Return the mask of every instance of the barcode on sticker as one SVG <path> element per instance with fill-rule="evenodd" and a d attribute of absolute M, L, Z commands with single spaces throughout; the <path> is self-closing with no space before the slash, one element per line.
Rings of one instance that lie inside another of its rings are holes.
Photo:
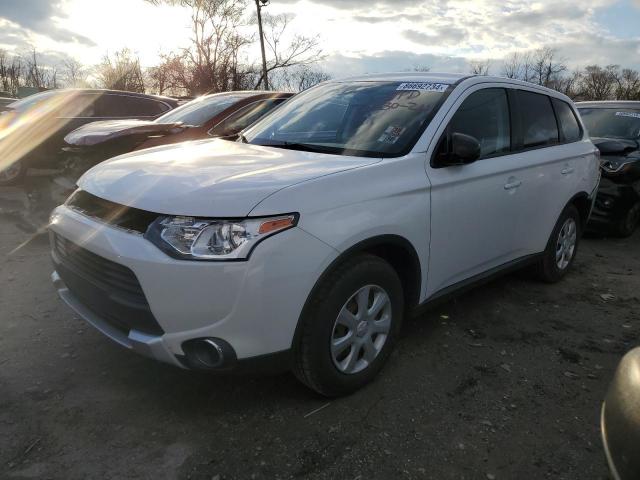
<path fill-rule="evenodd" d="M 449 85 L 447 84 L 424 82 L 406 82 L 400 84 L 397 89 L 399 91 L 415 91 L 440 92 L 440 93 L 445 92 Z"/>
<path fill-rule="evenodd" d="M 637 112 L 616 112 L 616 116 L 631 117 L 636 118 L 640 118 L 640 112 L 636 113 Z"/>

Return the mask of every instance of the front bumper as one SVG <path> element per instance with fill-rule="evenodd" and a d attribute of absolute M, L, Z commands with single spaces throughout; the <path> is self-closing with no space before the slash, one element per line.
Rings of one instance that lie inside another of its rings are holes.
<path fill-rule="evenodd" d="M 640 197 L 632 185 L 617 183 L 603 176 L 600 183 L 590 220 L 590 226 L 595 228 L 600 227 L 608 227 L 616 225 L 627 213 L 630 208 L 637 202 L 640 201 Z"/>
<path fill-rule="evenodd" d="M 52 278 L 62 299 L 85 320 L 120 345 L 142 354 L 173 365 L 183 366 L 183 342 L 198 338 L 219 338 L 231 345 L 239 361 L 289 350 L 303 306 L 316 280 L 337 255 L 337 251 L 299 228 L 290 229 L 263 241 L 246 262 L 203 262 L 172 259 L 140 235 L 103 224 L 62 205 L 53 212 L 50 230 L 100 257 L 130 268 L 139 281 L 152 313 L 164 333 L 160 335 L 150 335 L 132 329 L 126 333 L 116 329 L 99 313 L 83 304 L 55 273 Z"/>
<path fill-rule="evenodd" d="M 134 330 L 130 330 L 126 335 L 121 331 L 110 324 L 80 302 L 67 287 L 55 270 L 51 276 L 52 282 L 62 300 L 82 318 L 103 334 L 115 342 L 128 349 L 145 356 L 167 363 L 181 367 L 184 366 L 172 352 L 167 347 L 163 341 L 162 336 L 153 336 Z"/>

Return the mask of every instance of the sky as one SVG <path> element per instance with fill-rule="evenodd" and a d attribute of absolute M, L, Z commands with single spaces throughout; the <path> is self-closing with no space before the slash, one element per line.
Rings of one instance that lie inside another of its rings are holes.
<path fill-rule="evenodd" d="M 594 64 L 615 64 L 640 69 L 640 0 L 584 0 L 578 1 L 544 0 L 533 2 L 525 0 L 313 0 L 273 0 L 265 10 L 273 14 L 287 13 L 292 15 L 290 34 L 319 35 L 324 56 L 321 66 L 334 77 L 367 73 L 407 70 L 416 67 L 430 67 L 431 71 L 467 72 L 471 60 L 491 60 L 492 73 L 499 74 L 501 60 L 509 53 L 549 46 L 557 49 L 561 57 L 573 68 Z M 183 7 L 155 6 L 140 0 L 0 0 L 0 48 L 19 53 L 35 47 L 50 64 L 70 56 L 88 65 L 97 64 L 104 54 L 127 47 L 136 52 L 145 67 L 158 63 L 159 55 L 187 46 L 189 42 L 189 11 Z M 257 60 L 259 51 L 256 44 L 246 52 L 251 60 Z M 247 15 L 253 14 L 250 0 Z"/>

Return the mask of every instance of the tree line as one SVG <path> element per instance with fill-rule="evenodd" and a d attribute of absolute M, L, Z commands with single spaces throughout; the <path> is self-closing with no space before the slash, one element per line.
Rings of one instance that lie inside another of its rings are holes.
<path fill-rule="evenodd" d="M 598 65 L 588 65 L 582 68 L 570 69 L 565 59 L 559 56 L 557 50 L 549 47 L 545 47 L 540 49 L 522 52 L 515 52 L 508 55 L 501 64 L 499 75 L 509 78 L 517 79 L 544 86 L 561 92 L 575 100 L 640 100 L 640 74 L 637 70 L 613 64 L 604 66 Z M 491 67 L 491 61 L 472 61 L 469 66 L 470 73 L 482 75 L 490 75 Z"/>
<path fill-rule="evenodd" d="M 20 87 L 44 89 L 67 87 L 93 87 L 190 97 L 213 92 L 260 89 L 264 84 L 262 68 L 258 61 L 249 59 L 247 49 L 256 42 L 255 13 L 256 0 L 145 0 L 154 5 L 168 4 L 184 6 L 190 11 L 191 33 L 189 44 L 182 48 L 161 54 L 159 64 L 145 69 L 134 51 L 126 48 L 104 56 L 97 65 L 86 66 L 74 59 L 68 58 L 55 64 L 45 64 L 35 49 L 19 55 L 0 50 L 0 90 L 15 95 Z M 637 70 L 616 65 L 592 65 L 572 70 L 554 48 L 545 47 L 537 50 L 512 53 L 499 62 L 499 75 L 522 80 L 557 90 L 576 100 L 640 100 L 640 74 Z M 277 90 L 301 91 L 331 77 L 317 65 L 324 58 L 318 37 L 289 33 L 290 15 L 274 15 L 262 12 L 267 59 L 267 72 L 270 87 Z M 491 75 L 492 62 L 487 60 L 469 61 L 469 73 L 481 75 Z M 421 66 L 413 70 L 428 71 L 429 67 Z"/>
<path fill-rule="evenodd" d="M 233 90 L 260 89 L 264 84 L 261 62 L 249 59 L 248 50 L 256 41 L 256 0 L 146 0 L 152 5 L 168 4 L 182 6 L 189 9 L 191 34 L 188 46 L 160 54 L 160 63 L 144 69 L 136 53 L 127 48 L 105 55 L 97 65 L 85 66 L 74 59 L 67 59 L 54 65 L 41 63 L 37 50 L 19 55 L 0 50 L 0 89 L 14 95 L 23 86 L 44 89 L 67 87 L 93 87 L 181 96 L 191 96 Z M 291 14 L 273 15 L 263 11 L 262 16 L 267 57 L 267 73 L 270 87 L 280 90 L 299 91 L 330 78 L 317 64 L 324 58 L 318 37 L 290 33 Z"/>

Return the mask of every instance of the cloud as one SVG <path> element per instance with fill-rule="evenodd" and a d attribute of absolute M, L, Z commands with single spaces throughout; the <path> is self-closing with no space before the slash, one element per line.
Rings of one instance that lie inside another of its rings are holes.
<path fill-rule="evenodd" d="M 373 55 L 351 56 L 336 53 L 328 57 L 322 64 L 323 68 L 335 78 L 374 73 L 411 71 L 415 68 L 427 67 L 434 72 L 465 72 L 469 69 L 466 58 L 431 54 L 419 54 L 403 51 L 385 51 Z"/>
<path fill-rule="evenodd" d="M 366 0 L 314 0 L 314 3 L 328 6 L 339 9 L 348 10 L 360 9 L 371 10 L 377 7 L 390 7 L 397 10 L 398 7 L 409 6 L 415 6 L 416 4 L 415 0 L 378 0 L 374 1 Z M 278 3 L 298 3 L 300 0 L 278 0 Z"/>
<path fill-rule="evenodd" d="M 402 33 L 403 36 L 414 43 L 426 45 L 435 45 L 439 46 L 444 45 L 453 45 L 467 38 L 467 33 L 464 29 L 455 27 L 442 27 L 440 28 L 434 29 L 434 33 L 428 33 L 411 29 L 405 30 Z"/>
<path fill-rule="evenodd" d="M 388 22 L 396 22 L 401 20 L 405 20 L 411 22 L 415 22 L 420 21 L 425 17 L 420 14 L 396 14 L 394 15 L 354 15 L 352 18 L 357 21 L 365 23 L 369 23 L 374 24 Z"/>
<path fill-rule="evenodd" d="M 87 37 L 58 26 L 55 20 L 55 18 L 65 18 L 64 5 L 61 0 L 7 0 L 0 2 L 0 17 L 10 21 L 14 24 L 29 30 L 34 33 L 48 37 L 54 41 L 64 43 L 78 43 L 87 46 L 95 46 L 95 42 Z"/>

